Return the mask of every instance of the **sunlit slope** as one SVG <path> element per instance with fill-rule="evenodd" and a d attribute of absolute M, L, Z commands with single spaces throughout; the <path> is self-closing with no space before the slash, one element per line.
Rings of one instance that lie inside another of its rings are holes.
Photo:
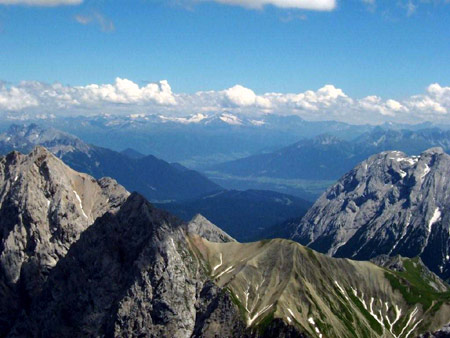
<path fill-rule="evenodd" d="M 421 273 L 422 265 L 408 259 L 403 272 L 392 271 L 367 262 L 360 262 L 343 259 L 330 258 L 291 241 L 278 239 L 245 244 L 235 242 L 227 243 L 213 243 L 195 236 L 190 239 L 194 249 L 204 261 L 211 276 L 219 286 L 226 288 L 231 294 L 246 320 L 248 326 L 261 330 L 275 318 L 280 318 L 287 324 L 295 326 L 298 331 L 316 337 L 413 337 L 420 333 L 440 328 L 450 321 L 450 293 L 433 274 L 424 279 Z M 409 285 L 403 278 L 412 275 Z"/>

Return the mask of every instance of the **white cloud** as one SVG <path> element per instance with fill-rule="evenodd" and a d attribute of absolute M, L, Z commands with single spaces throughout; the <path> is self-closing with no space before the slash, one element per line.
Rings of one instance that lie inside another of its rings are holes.
<path fill-rule="evenodd" d="M 98 25 L 103 32 L 109 32 L 114 31 L 115 28 L 114 23 L 103 15 L 97 12 L 95 12 L 85 15 L 77 15 L 75 16 L 75 20 L 79 23 L 83 25 L 94 24 Z"/>
<path fill-rule="evenodd" d="M 447 10 L 441 7 L 450 4 L 450 0 L 408 0 L 386 1 L 366 0 L 361 0 L 368 8 L 369 10 L 374 11 L 377 7 L 380 13 L 386 18 L 391 18 L 389 19 L 397 18 L 398 15 L 403 16 L 406 14 L 407 17 L 413 16 L 417 12 L 420 10 L 436 10 L 440 7 L 444 10 Z"/>
<path fill-rule="evenodd" d="M 409 1 L 406 6 L 407 12 L 407 16 L 410 16 L 414 14 L 417 8 L 417 7 L 413 2 Z"/>
<path fill-rule="evenodd" d="M 19 5 L 32 6 L 49 7 L 53 7 L 65 5 L 79 5 L 84 1 L 82 0 L 0 0 L 0 5 Z"/>
<path fill-rule="evenodd" d="M 18 87 L 14 87 L 8 88 L 2 84 L 0 87 L 0 109 L 7 110 L 7 111 L 22 110 L 26 108 L 39 106 L 38 100 L 32 95 L 29 94 L 25 89 Z"/>
<path fill-rule="evenodd" d="M 223 90 L 215 91 L 201 91 L 193 94 L 181 93 L 173 93 L 169 83 L 165 80 L 141 86 L 129 79 L 118 78 L 111 84 L 91 84 L 84 86 L 65 86 L 59 83 L 49 84 L 33 81 L 24 82 L 10 86 L 0 83 L 0 112 L 55 115 L 112 113 L 131 115 L 129 114 L 157 113 L 184 123 L 195 123 L 200 121 L 212 112 L 220 112 L 228 122 L 238 123 L 241 121 L 231 121 L 229 113 L 246 114 L 256 121 L 260 120 L 255 116 L 268 113 L 286 115 L 295 114 L 311 120 L 336 120 L 353 123 L 378 123 L 389 121 L 419 122 L 429 120 L 450 123 L 450 88 L 436 83 L 431 85 L 421 94 L 408 97 L 402 100 L 388 98 L 384 99 L 375 95 L 370 95 L 360 99 L 350 97 L 341 89 L 329 84 L 315 90 L 309 90 L 298 93 L 273 93 L 257 94 L 252 89 L 239 85 Z"/>
<path fill-rule="evenodd" d="M 176 101 L 170 86 L 166 80 L 163 80 L 157 83 L 151 83 L 143 87 L 140 87 L 135 83 L 127 79 L 116 78 L 115 83 L 101 85 L 93 84 L 82 87 L 75 87 L 82 102 L 89 103 L 105 102 L 123 104 L 140 104 L 148 102 L 152 102 L 161 105 L 175 105 Z"/>
<path fill-rule="evenodd" d="M 383 101 L 380 97 L 372 95 L 373 96 L 368 96 L 358 101 L 359 104 L 362 109 L 368 111 L 373 111 L 385 116 L 394 116 L 400 112 L 406 112 L 409 110 L 403 105 L 398 101 L 391 99 L 386 100 L 388 101 Z"/>
<path fill-rule="evenodd" d="M 233 106 L 242 107 L 246 107 L 253 106 L 263 108 L 270 108 L 271 104 L 270 100 L 264 97 L 256 95 L 253 90 L 244 87 L 240 85 L 235 85 L 235 86 L 223 91 L 225 97 L 225 101 Z"/>
<path fill-rule="evenodd" d="M 240 6 L 253 9 L 261 9 L 265 6 L 270 5 L 281 8 L 302 9 L 306 10 L 325 11 L 330 11 L 336 8 L 336 0 L 209 0 L 228 5 L 233 5 Z M 208 0 L 202 0 L 207 2 Z"/>
<path fill-rule="evenodd" d="M 430 85 L 426 90 L 426 94 L 422 95 L 416 95 L 407 100 L 406 103 L 410 108 L 411 110 L 415 110 L 428 115 L 445 115 L 450 113 L 450 87 L 443 87 L 436 83 Z"/>
<path fill-rule="evenodd" d="M 317 111 L 321 110 L 323 111 L 333 106 L 337 106 L 344 107 L 352 103 L 352 99 L 347 96 L 342 90 L 332 85 L 325 85 L 325 86 L 316 91 L 309 90 L 298 94 L 292 94 L 270 93 L 263 96 L 270 100 L 269 101 L 277 103 L 278 106 L 287 106 L 293 109 L 298 109 L 306 111 Z"/>

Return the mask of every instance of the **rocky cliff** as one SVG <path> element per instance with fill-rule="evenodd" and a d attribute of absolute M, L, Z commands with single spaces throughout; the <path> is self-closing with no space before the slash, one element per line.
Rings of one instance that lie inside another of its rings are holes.
<path fill-rule="evenodd" d="M 293 239 L 314 249 L 336 257 L 346 257 L 361 260 L 365 260 L 384 254 L 392 256 L 399 255 L 407 257 L 419 256 L 430 269 L 445 279 L 450 278 L 450 216 L 448 212 L 450 205 L 450 156 L 443 152 L 441 148 L 432 148 L 417 156 L 408 157 L 404 153 L 393 151 L 380 153 L 371 157 L 354 168 L 323 194 L 294 229 Z"/>
<path fill-rule="evenodd" d="M 28 306 L 34 296 L 38 294 L 50 271 L 67 252 L 72 244 L 77 241 L 81 233 L 85 230 L 100 216 L 108 212 L 115 212 L 128 196 L 128 192 L 113 180 L 107 178 L 96 180 L 89 176 L 75 172 L 42 147 L 37 147 L 28 156 L 15 152 L 0 158 L 0 321 L 0 334 L 4 333 L 9 327 L 16 312 Z"/>

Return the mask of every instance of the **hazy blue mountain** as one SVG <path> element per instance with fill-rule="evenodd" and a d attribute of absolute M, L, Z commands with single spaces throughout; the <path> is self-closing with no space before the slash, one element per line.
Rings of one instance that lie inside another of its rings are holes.
<path fill-rule="evenodd" d="M 228 233 L 233 237 L 240 241 L 248 241 L 266 238 L 265 229 L 270 227 L 287 219 L 304 215 L 312 203 L 296 197 L 271 191 L 250 190 L 244 191 L 235 191 L 237 190 L 226 191 L 222 190 L 215 193 L 204 196 L 200 198 L 187 201 L 164 204 L 159 204 L 160 207 L 187 221 L 191 219 L 197 214 L 202 214 L 212 222 Z"/>
<path fill-rule="evenodd" d="M 130 148 L 127 148 L 120 152 L 120 153 L 130 158 L 135 159 L 140 159 L 145 157 L 146 155 L 143 154 L 134 149 Z"/>
<path fill-rule="evenodd" d="M 177 118 L 160 115 L 134 115 L 124 116 L 110 115 L 67 117 L 62 117 L 46 120 L 48 125 L 75 135 L 89 143 L 94 144 L 118 151 L 128 148 L 132 148 L 143 154 L 152 154 L 169 162 L 178 162 L 191 168 L 198 168 L 263 152 L 272 151 L 302 139 L 314 137 L 325 132 L 347 140 L 374 128 L 370 126 L 356 126 L 334 121 L 306 121 L 297 116 L 281 116 L 266 114 L 261 114 L 253 116 L 233 114 L 225 112 L 210 112 L 189 117 Z"/>
<path fill-rule="evenodd" d="M 130 191 L 138 191 L 150 200 L 155 201 L 176 200 L 193 198 L 221 189 L 218 185 L 209 180 L 201 174 L 178 165 L 172 165 L 151 155 L 139 158 L 131 158 L 118 152 L 85 143 L 77 137 L 53 128 L 43 128 L 31 123 L 31 125 L 12 125 L 9 130 L 0 135 L 0 149 L 3 153 L 17 149 L 27 153 L 36 145 L 41 145 L 47 148 L 71 167 L 78 171 L 87 173 L 97 178 L 108 176 L 115 179 Z"/>
<path fill-rule="evenodd" d="M 321 135 L 315 138 L 300 141 L 292 145 L 271 153 L 256 155 L 242 159 L 217 165 L 211 169 L 240 176 L 264 176 L 288 179 L 296 178 L 299 179 L 321 179 L 323 180 L 336 178 L 364 158 L 358 153 L 351 142 L 342 140 L 330 135 Z"/>
<path fill-rule="evenodd" d="M 381 127 L 377 127 L 370 132 L 362 134 L 354 140 L 354 141 L 360 152 L 364 152 L 368 154 L 368 156 L 382 151 L 393 150 L 399 150 L 410 155 L 417 155 L 429 148 L 434 147 L 441 147 L 446 151 L 450 150 L 450 130 L 444 130 L 437 128 L 427 128 L 418 130 L 402 129 L 398 130 L 392 129 L 386 129 Z"/>
<path fill-rule="evenodd" d="M 244 158 L 215 165 L 205 171 L 207 175 L 227 188 L 244 181 L 251 182 L 266 182 L 266 189 L 277 190 L 275 186 L 282 184 L 288 187 L 291 182 L 291 189 L 296 183 L 307 192 L 314 195 L 317 190 L 312 190 L 317 186 L 325 188 L 360 162 L 373 154 L 389 150 L 400 150 L 410 155 L 419 154 L 428 148 L 438 146 L 447 151 L 450 150 L 450 131 L 433 128 L 412 130 L 398 129 L 387 129 L 383 127 L 377 127 L 372 130 L 356 137 L 352 140 L 344 140 L 331 135 L 320 135 L 312 139 L 306 139 L 272 152 L 255 155 Z M 300 188 L 289 192 L 300 196 L 308 198 Z M 291 180 L 307 180 L 299 183 Z M 309 185 L 307 181 L 312 181 Z"/>

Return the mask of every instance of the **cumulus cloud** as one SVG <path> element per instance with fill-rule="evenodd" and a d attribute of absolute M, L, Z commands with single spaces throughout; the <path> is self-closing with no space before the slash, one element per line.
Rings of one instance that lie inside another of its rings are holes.
<path fill-rule="evenodd" d="M 170 86 L 166 80 L 163 80 L 157 83 L 151 83 L 143 87 L 139 87 L 136 83 L 127 79 L 116 78 L 115 83 L 101 85 L 93 84 L 82 87 L 75 87 L 80 97 L 81 101 L 88 103 L 104 102 L 124 104 L 140 104 L 148 102 L 153 102 L 162 105 L 175 105 L 176 101 Z"/>
<path fill-rule="evenodd" d="M 270 5 L 280 8 L 302 9 L 306 10 L 325 11 L 330 11 L 336 8 L 336 0 L 203 0 L 206 1 L 213 1 L 224 4 L 229 5 L 233 5 L 240 6 L 253 9 L 261 9 L 265 6 Z"/>
<path fill-rule="evenodd" d="M 32 95 L 27 92 L 24 88 L 16 87 L 7 88 L 5 85 L 0 85 L 0 109 L 7 110 L 7 111 L 20 110 L 31 107 L 35 107 L 39 105 L 39 101 Z"/>
<path fill-rule="evenodd" d="M 263 96 L 278 105 L 276 106 L 285 106 L 296 109 L 315 112 L 321 110 L 325 110 L 333 106 L 337 106 L 344 107 L 352 103 L 353 100 L 346 95 L 342 90 L 332 85 L 326 85 L 316 91 L 309 90 L 302 93 L 294 94 L 268 93 Z"/>
<path fill-rule="evenodd" d="M 67 5 L 79 5 L 84 1 L 82 0 L 0 0 L 0 5 L 17 5 L 34 6 L 49 7 L 53 7 Z"/>
<path fill-rule="evenodd" d="M 384 102 L 380 97 L 372 95 L 373 96 L 368 96 L 358 101 L 358 103 L 363 110 L 377 112 L 382 115 L 387 116 L 394 116 L 400 112 L 407 112 L 409 109 L 396 100 L 390 99 Z"/>
<path fill-rule="evenodd" d="M 95 24 L 104 32 L 109 32 L 114 31 L 115 28 L 114 23 L 103 15 L 97 12 L 92 12 L 92 13 L 84 15 L 79 14 L 75 16 L 75 20 L 80 24 L 85 25 L 91 24 Z"/>
<path fill-rule="evenodd" d="M 225 102 L 233 106 L 242 107 L 246 107 L 253 106 L 263 108 L 270 108 L 271 104 L 270 100 L 264 97 L 256 95 L 253 90 L 244 87 L 240 85 L 235 85 L 235 86 L 223 91 L 225 98 Z"/>
<path fill-rule="evenodd" d="M 211 112 L 221 112 L 231 123 L 240 124 L 240 120 L 231 120 L 234 112 L 254 116 L 264 114 L 298 115 L 311 120 L 336 120 L 353 123 L 381 123 L 387 121 L 396 121 L 417 122 L 429 120 L 450 123 L 450 88 L 436 83 L 429 85 L 422 94 L 410 96 L 402 100 L 394 99 L 384 99 L 373 94 L 359 99 L 350 97 L 341 89 L 329 84 L 315 90 L 309 90 L 298 93 L 273 93 L 257 94 L 252 89 L 239 85 L 217 91 L 201 91 L 193 94 L 181 93 L 174 93 L 166 80 L 148 84 L 142 86 L 128 79 L 116 78 L 112 84 L 91 84 L 84 86 L 65 86 L 59 83 L 49 84 L 33 81 L 24 82 L 10 86 L 0 83 L 0 112 L 12 114 L 53 114 L 57 115 L 110 113 L 129 114 L 155 113 L 164 115 L 170 120 L 192 123 L 202 119 Z M 186 118 L 190 114 L 194 114 L 195 118 Z"/>
<path fill-rule="evenodd" d="M 156 83 L 151 83 L 141 87 L 128 79 L 117 78 L 113 84 L 92 84 L 84 86 L 77 86 L 73 87 L 67 86 L 57 83 L 51 85 L 34 81 L 20 83 L 18 86 L 12 86 L 8 87 L 4 84 L 0 86 L 0 110 L 7 111 L 21 111 L 36 107 L 40 111 L 45 111 L 49 113 L 66 113 L 70 111 L 84 110 L 97 111 L 104 109 L 110 109 L 114 110 L 118 106 L 146 106 L 150 107 L 155 106 L 173 106 L 177 104 L 175 96 L 172 92 L 171 88 L 166 80 L 160 81 Z"/>
<path fill-rule="evenodd" d="M 429 114 L 435 114 L 444 115 L 449 113 L 450 109 L 450 87 L 442 87 L 436 83 L 431 85 L 426 89 L 426 94 L 413 96 L 406 103 L 413 109 Z"/>

